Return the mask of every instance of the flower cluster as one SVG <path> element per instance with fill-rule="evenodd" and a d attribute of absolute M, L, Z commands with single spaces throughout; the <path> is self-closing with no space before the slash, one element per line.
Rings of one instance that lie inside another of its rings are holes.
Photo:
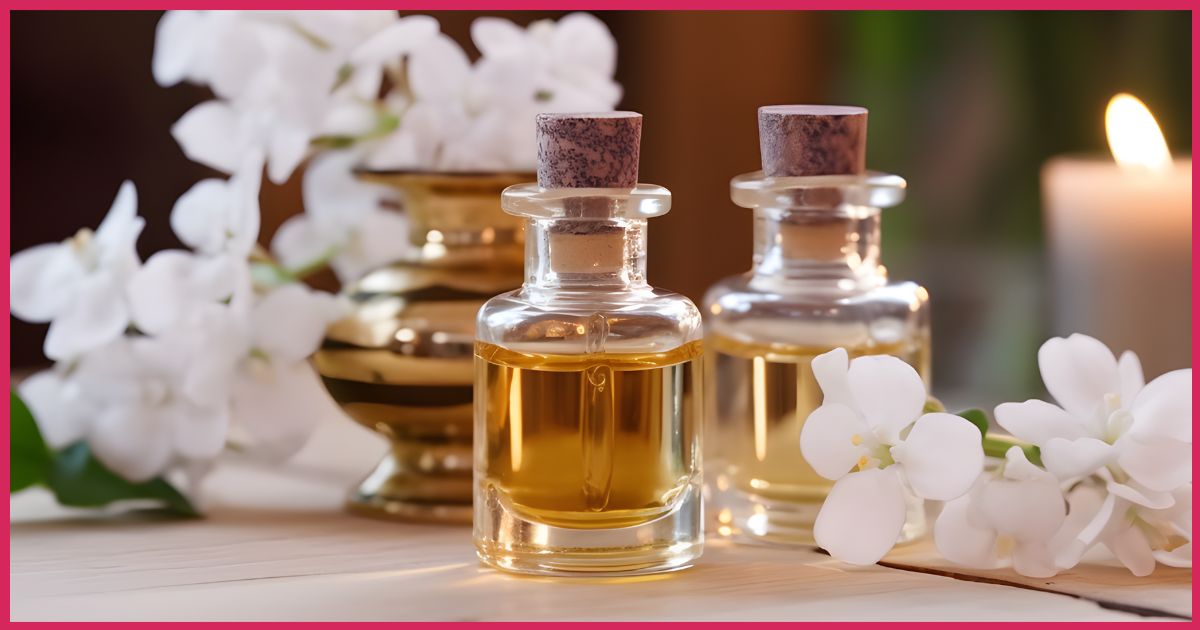
<path fill-rule="evenodd" d="M 171 129 L 187 157 L 230 176 L 201 181 L 178 199 L 169 217 L 173 232 L 190 249 L 161 251 L 141 262 L 135 245 L 143 227 L 132 182 L 124 184 L 107 216 L 95 231 L 86 228 L 61 243 L 41 245 L 12 256 L 10 309 L 19 319 L 50 324 L 43 351 L 56 365 L 24 381 L 19 390 L 41 434 L 32 451 L 78 452 L 80 444 L 110 471 L 137 485 L 182 470 L 194 483 L 226 446 L 282 457 L 299 448 L 324 410 L 337 411 L 307 359 L 315 351 L 329 322 L 342 313 L 338 301 L 297 281 L 328 265 L 344 282 L 404 255 L 408 226 L 387 189 L 356 180 L 354 168 L 433 170 L 530 170 L 536 161 L 532 124 L 536 112 L 612 109 L 622 92 L 613 79 L 616 55 L 613 37 L 598 19 L 583 13 L 520 28 L 505 20 L 481 18 L 472 25 L 472 37 L 482 56 L 476 63 L 427 16 L 400 17 L 395 11 L 168 11 L 158 24 L 152 71 L 162 87 L 187 82 L 209 86 L 215 97 L 190 109 Z M 303 187 L 306 213 L 289 219 L 274 235 L 270 255 L 258 246 L 261 216 L 258 201 L 263 176 L 282 184 L 311 156 Z M 126 498 L 146 496 L 146 484 L 125 491 Z M 28 478 L 50 480 L 41 469 Z"/>
<path fill-rule="evenodd" d="M 539 112 L 611 110 L 619 100 L 622 88 L 614 82 L 616 42 L 601 21 L 585 13 L 569 14 L 557 22 L 538 21 L 523 29 L 500 18 L 479 18 L 471 25 L 472 40 L 482 55 L 476 62 L 428 16 L 399 17 L 394 11 L 169 11 L 159 23 L 153 68 L 156 81 L 165 87 L 183 81 L 211 86 L 216 98 L 195 106 L 175 124 L 171 132 L 191 159 L 230 174 L 247 153 L 263 154 L 271 181 L 283 183 L 312 152 L 326 152 L 311 167 L 303 188 L 306 214 L 292 218 L 272 241 L 272 252 L 291 270 L 330 264 L 344 282 L 394 257 L 408 229 L 401 214 L 379 208 L 388 191 L 354 181 L 350 170 L 357 166 L 383 170 L 476 171 L 521 171 L 534 169 L 536 158 L 532 121 Z"/>
<path fill-rule="evenodd" d="M 983 450 L 997 457 L 997 463 L 981 473 L 980 436 L 968 445 L 963 420 L 944 414 L 927 414 L 905 429 L 922 403 L 923 389 L 901 360 L 893 357 L 856 358 L 844 379 L 846 355 L 840 349 L 817 358 L 813 364 L 826 400 L 808 419 L 801 437 L 802 452 L 818 473 L 837 481 L 819 515 L 815 532 L 818 544 L 840 559 L 858 564 L 875 562 L 891 548 L 902 525 L 902 491 L 946 502 L 934 526 L 934 542 L 941 555 L 958 564 L 987 569 L 1009 566 L 1022 575 L 1048 577 L 1077 565 L 1093 547 L 1104 546 L 1135 575 L 1149 575 L 1157 564 L 1191 567 L 1191 369 L 1175 370 L 1146 383 L 1139 360 L 1131 351 L 1118 358 L 1100 341 L 1082 334 L 1048 340 L 1039 351 L 1039 366 L 1045 386 L 1058 405 L 1038 400 L 1002 404 L 995 409 L 996 422 L 1011 436 L 982 436 Z"/>
<path fill-rule="evenodd" d="M 212 179 L 199 182 L 177 201 L 170 217 L 176 235 L 194 250 L 163 250 L 141 262 L 135 245 L 143 226 L 132 182 L 123 184 L 107 216 L 95 231 L 86 228 L 61 243 L 41 245 L 15 254 L 11 262 L 11 311 L 22 320 L 50 323 L 43 351 L 56 365 L 25 380 L 18 389 L 33 413 L 47 445 L 58 450 L 82 441 L 105 466 L 128 480 L 139 483 L 171 471 L 200 472 L 231 442 L 273 456 L 286 456 L 302 445 L 321 410 L 334 408 L 307 359 L 320 342 L 327 324 L 341 313 L 335 298 L 294 283 L 265 287 L 252 281 L 250 258 L 259 232 L 258 192 L 263 163 L 250 161 L 228 180 Z"/>

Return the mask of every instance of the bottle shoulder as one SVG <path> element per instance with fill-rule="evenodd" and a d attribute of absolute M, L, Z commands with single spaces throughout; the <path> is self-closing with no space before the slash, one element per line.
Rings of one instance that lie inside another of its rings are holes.
<path fill-rule="evenodd" d="M 668 350 L 702 338 L 702 318 L 696 305 L 686 296 L 662 289 L 651 287 L 613 291 L 569 291 L 522 288 L 493 297 L 482 306 L 477 319 L 477 339 L 484 342 L 534 352 L 568 354 L 595 352 L 635 352 Z"/>
<path fill-rule="evenodd" d="M 929 337 L 929 294 L 917 283 L 908 281 L 894 282 L 863 290 L 838 290 L 837 285 L 821 287 L 775 286 L 757 281 L 747 274 L 724 279 L 713 286 L 704 297 L 704 315 L 708 334 L 725 340 L 734 340 L 744 343 L 763 343 L 817 347 L 877 347 L 906 340 L 916 340 Z"/>
<path fill-rule="evenodd" d="M 914 281 L 900 281 L 888 282 L 872 287 L 864 288 L 849 282 L 841 283 L 835 280 L 801 283 L 757 277 L 749 272 L 722 279 L 710 287 L 704 296 L 703 305 L 706 315 L 726 312 L 742 313 L 760 308 L 774 309 L 782 305 L 792 305 L 810 308 L 842 308 L 876 304 L 901 304 L 907 307 L 923 308 L 929 302 L 929 293 L 924 287 Z"/>

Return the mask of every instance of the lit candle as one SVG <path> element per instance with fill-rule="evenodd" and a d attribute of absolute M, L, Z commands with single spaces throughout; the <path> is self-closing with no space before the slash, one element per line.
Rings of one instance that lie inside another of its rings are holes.
<path fill-rule="evenodd" d="M 1172 159 L 1162 134 L 1150 111 L 1134 96 L 1119 94 L 1110 101 L 1106 114 L 1107 139 L 1114 158 L 1055 157 L 1043 167 L 1042 180 L 1053 283 L 1054 334 L 1081 332 L 1098 337 L 1116 351 L 1133 350 L 1140 355 L 1148 376 L 1191 365 L 1191 159 Z"/>

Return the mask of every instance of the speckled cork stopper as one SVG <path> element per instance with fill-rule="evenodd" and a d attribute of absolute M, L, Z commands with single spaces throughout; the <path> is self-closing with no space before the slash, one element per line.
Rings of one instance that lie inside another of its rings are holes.
<path fill-rule="evenodd" d="M 759 112 L 759 126 L 760 148 L 764 175 L 771 177 L 859 174 L 865 171 L 865 155 L 868 111 L 864 108 L 848 106 L 781 105 L 760 107 Z"/>
<path fill-rule="evenodd" d="M 536 119 L 538 150 L 538 185 L 544 189 L 581 188 L 631 188 L 636 187 L 638 176 L 642 115 L 632 112 L 607 112 L 599 113 L 539 114 Z"/>

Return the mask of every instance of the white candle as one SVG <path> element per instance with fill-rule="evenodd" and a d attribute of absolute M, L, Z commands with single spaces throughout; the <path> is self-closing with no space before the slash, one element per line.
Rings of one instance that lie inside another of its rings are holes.
<path fill-rule="evenodd" d="M 1109 141 L 1115 158 L 1055 157 L 1043 167 L 1042 178 L 1046 225 L 1053 278 L 1053 333 L 1060 335 L 1079 332 L 1096 336 L 1118 352 L 1132 349 L 1141 357 L 1148 376 L 1191 365 L 1191 158 L 1172 160 L 1151 115 L 1137 100 L 1122 94 L 1110 103 L 1108 117 Z"/>

